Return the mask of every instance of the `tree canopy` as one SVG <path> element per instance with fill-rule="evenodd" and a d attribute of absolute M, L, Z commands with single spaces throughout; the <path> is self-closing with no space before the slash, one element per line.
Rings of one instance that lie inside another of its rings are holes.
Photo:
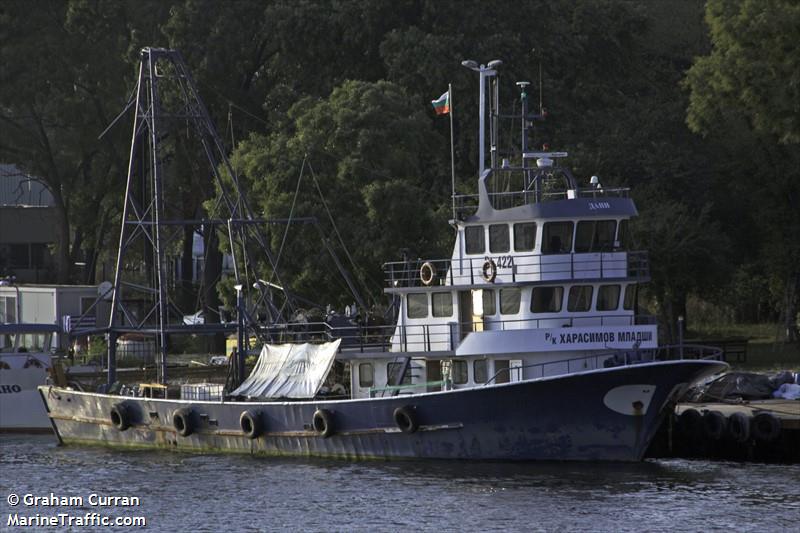
<path fill-rule="evenodd" d="M 500 60 L 501 98 L 508 112 L 519 111 L 517 81 L 530 81 L 529 95 L 549 109 L 548 121 L 535 127 L 536 140 L 571 153 L 569 162 L 580 182 L 599 174 L 604 183 L 631 186 L 642 214 L 634 233 L 652 252 L 651 308 L 669 325 L 685 312 L 689 295 L 716 300 L 745 320 L 756 301 L 766 318 L 784 317 L 788 329 L 800 302 L 799 94 L 800 7 L 791 0 L 711 0 L 705 5 L 681 1 L 635 3 L 622 0 L 553 1 L 359 0 L 244 0 L 223 3 L 214 0 L 30 2 L 11 0 L 0 3 L 0 158 L 42 178 L 54 194 L 60 219 L 54 281 L 98 281 L 100 273 L 73 268 L 78 259 L 94 265 L 114 255 L 130 139 L 129 120 L 125 117 L 98 139 L 128 102 L 142 46 L 172 47 L 181 50 L 255 206 L 264 217 L 317 216 L 319 227 L 272 228 L 270 237 L 295 290 L 338 305 L 349 299 L 327 253 L 330 248 L 352 273 L 371 302 L 382 301 L 380 263 L 398 258 L 402 247 L 414 254 L 444 257 L 451 252 L 449 122 L 434 115 L 428 103 L 453 83 L 457 190 L 474 191 L 477 157 L 477 77 L 459 64 L 463 59 Z M 189 218 L 198 217 L 215 191 L 209 176 L 195 171 L 196 149 L 175 144 L 175 189 L 182 193 L 179 209 Z M 183 251 L 192 249 L 188 233 Z"/>

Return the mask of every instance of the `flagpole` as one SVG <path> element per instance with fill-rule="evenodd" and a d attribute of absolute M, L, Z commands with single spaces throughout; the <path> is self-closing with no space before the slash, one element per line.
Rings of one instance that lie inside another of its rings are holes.
<path fill-rule="evenodd" d="M 448 86 L 448 90 L 450 125 L 451 171 L 451 178 L 452 192 L 451 196 L 452 200 L 453 216 L 454 223 L 456 219 L 455 180 L 454 147 L 453 120 L 454 110 L 453 101 L 452 86 L 449 82 Z"/>

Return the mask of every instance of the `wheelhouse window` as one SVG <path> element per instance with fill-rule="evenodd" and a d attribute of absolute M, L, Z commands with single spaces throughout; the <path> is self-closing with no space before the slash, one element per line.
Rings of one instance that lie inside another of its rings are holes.
<path fill-rule="evenodd" d="M 482 293 L 483 312 L 483 316 L 492 316 L 496 314 L 496 310 L 495 291 L 490 289 L 483 289 Z"/>
<path fill-rule="evenodd" d="M 469 226 L 465 228 L 465 246 L 467 254 L 483 254 L 485 251 L 485 237 L 484 226 Z"/>
<path fill-rule="evenodd" d="M 484 359 L 480 359 L 473 362 L 473 377 L 475 383 L 485 383 L 487 380 L 487 361 Z"/>
<path fill-rule="evenodd" d="M 407 318 L 427 318 L 428 314 L 428 299 L 426 293 L 411 293 L 407 295 Z"/>
<path fill-rule="evenodd" d="M 573 312 L 584 312 L 590 310 L 592 301 L 593 288 L 590 284 L 585 286 L 575 286 L 571 287 L 568 296 L 568 311 Z"/>
<path fill-rule="evenodd" d="M 508 314 L 517 314 L 520 308 L 521 292 L 520 288 L 509 288 L 499 290 L 500 298 L 500 313 L 505 315 Z"/>
<path fill-rule="evenodd" d="M 452 293 L 448 292 L 438 292 L 432 294 L 432 315 L 435 317 L 450 317 L 453 313 L 453 304 Z"/>
<path fill-rule="evenodd" d="M 549 254 L 570 253 L 572 250 L 573 228 L 573 222 L 551 222 L 545 223 L 543 227 L 542 246 L 542 254 Z"/>
<path fill-rule="evenodd" d="M 372 363 L 360 363 L 358 366 L 359 381 L 359 385 L 361 388 L 372 387 L 374 384 L 374 369 Z"/>
<path fill-rule="evenodd" d="M 598 311 L 606 311 L 617 310 L 619 303 L 620 289 L 620 285 L 603 285 L 599 287 L 596 307 Z"/>
<path fill-rule="evenodd" d="M 536 223 L 518 223 L 514 225 L 514 250 L 519 252 L 530 251 L 534 250 L 536 238 Z"/>
<path fill-rule="evenodd" d="M 623 301 L 623 309 L 628 310 L 633 310 L 635 306 L 636 296 L 636 284 L 631 284 L 626 286 L 625 293 Z"/>
<path fill-rule="evenodd" d="M 489 225 L 489 244 L 491 253 L 506 253 L 510 251 L 509 232 L 509 226 L 504 224 Z"/>
<path fill-rule="evenodd" d="M 551 313 L 560 312 L 562 307 L 563 293 L 563 287 L 535 287 L 532 292 L 531 307 L 531 312 L 536 313 Z"/>
<path fill-rule="evenodd" d="M 577 225 L 575 241 L 575 253 L 600 252 L 608 252 L 613 250 L 616 230 L 616 220 L 602 220 L 596 221 L 580 221 Z"/>
<path fill-rule="evenodd" d="M 453 383 L 457 385 L 467 384 L 468 380 L 468 369 L 467 362 L 462 360 L 453 360 L 452 365 L 452 371 Z"/>

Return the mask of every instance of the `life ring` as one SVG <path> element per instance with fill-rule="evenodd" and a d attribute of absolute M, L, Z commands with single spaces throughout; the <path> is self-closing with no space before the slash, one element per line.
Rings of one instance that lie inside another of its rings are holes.
<path fill-rule="evenodd" d="M 130 406 L 124 402 L 120 402 L 113 405 L 110 411 L 110 419 L 113 426 L 120 431 L 124 431 L 131 426 L 131 419 Z"/>
<path fill-rule="evenodd" d="M 250 410 L 244 410 L 240 416 L 240 427 L 245 436 L 249 439 L 255 439 L 263 433 L 263 423 L 260 411 Z"/>
<path fill-rule="evenodd" d="M 191 435 L 194 431 L 194 409 L 188 408 L 181 408 L 175 411 L 172 418 L 173 426 L 176 432 L 180 435 L 184 437 Z"/>
<path fill-rule="evenodd" d="M 732 440 L 738 443 L 744 443 L 749 440 L 751 431 L 751 418 L 742 412 L 735 412 L 728 418 L 728 433 Z"/>
<path fill-rule="evenodd" d="M 432 284 L 435 279 L 437 272 L 435 266 L 430 262 L 424 262 L 420 269 L 420 279 L 424 285 L 428 286 Z"/>
<path fill-rule="evenodd" d="M 711 440 L 720 440 L 725 432 L 727 419 L 720 411 L 707 411 L 703 416 L 703 429 L 706 436 Z"/>
<path fill-rule="evenodd" d="M 419 427 L 418 421 L 415 413 L 410 406 L 401 406 L 403 407 L 396 408 L 393 413 L 393 418 L 396 425 L 402 432 L 410 434 L 416 432 Z"/>
<path fill-rule="evenodd" d="M 758 440 L 765 442 L 773 442 L 780 436 L 781 430 L 781 423 L 779 419 L 770 413 L 762 412 L 753 417 L 751 429 L 754 437 Z"/>
<path fill-rule="evenodd" d="M 484 279 L 488 282 L 493 283 L 496 277 L 497 273 L 497 267 L 495 262 L 491 259 L 487 259 L 484 263 L 482 269 L 482 274 Z"/>
<path fill-rule="evenodd" d="M 332 413 L 326 409 L 319 409 L 314 412 L 312 420 L 312 426 L 317 435 L 326 438 L 330 437 L 333 433 Z"/>

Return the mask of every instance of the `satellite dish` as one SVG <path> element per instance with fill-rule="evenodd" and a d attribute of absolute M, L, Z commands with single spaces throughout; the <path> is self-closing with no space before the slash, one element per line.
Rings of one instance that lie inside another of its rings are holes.
<path fill-rule="evenodd" d="M 113 287 L 112 283 L 108 281 L 104 281 L 98 285 L 97 290 L 98 297 L 109 302 L 112 298 L 113 293 L 112 289 Z"/>

